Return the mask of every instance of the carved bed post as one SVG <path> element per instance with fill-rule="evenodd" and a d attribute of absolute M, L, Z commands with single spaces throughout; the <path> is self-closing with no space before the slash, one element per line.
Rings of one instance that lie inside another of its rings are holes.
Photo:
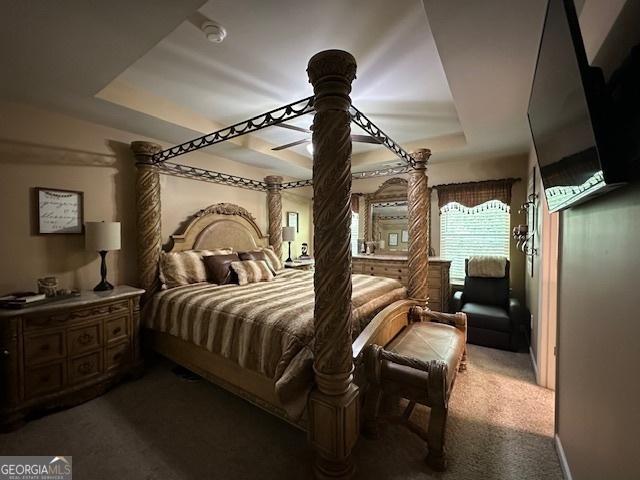
<path fill-rule="evenodd" d="M 267 176 L 264 180 L 267 184 L 268 215 L 269 221 L 268 229 L 269 239 L 269 243 L 273 248 L 278 257 L 282 259 L 282 213 L 281 186 L 283 178 L 280 176 Z"/>
<path fill-rule="evenodd" d="M 309 399 L 309 437 L 316 450 L 314 470 L 317 478 L 350 478 L 355 472 L 350 453 L 358 435 L 359 421 L 358 389 L 353 383 L 353 370 L 351 328 L 351 298 L 352 292 L 350 234 L 351 154 L 352 150 L 349 108 L 351 104 L 349 95 L 356 71 L 356 62 L 351 54 L 338 50 L 327 50 L 314 55 L 309 62 L 307 72 L 315 94 L 315 114 L 313 126 L 313 182 L 314 196 L 313 200 L 315 267 L 315 305 L 314 318 L 315 332 L 314 357 L 315 387 Z"/>
<path fill-rule="evenodd" d="M 412 154 L 414 165 L 409 175 L 407 196 L 408 202 L 409 243 L 408 248 L 409 287 L 408 292 L 410 298 L 426 306 L 428 299 L 428 239 L 429 235 L 428 210 L 429 204 L 426 169 L 428 160 L 431 154 L 429 149 L 420 149 Z"/>
<path fill-rule="evenodd" d="M 137 243 L 139 286 L 145 289 L 145 293 L 142 298 L 142 303 L 160 288 L 160 283 L 158 273 L 158 266 L 161 250 L 161 214 L 159 173 L 157 168 L 151 161 L 152 156 L 162 150 L 158 144 L 142 141 L 133 141 L 130 146 L 135 156 L 138 172 L 136 182 L 137 237 Z"/>

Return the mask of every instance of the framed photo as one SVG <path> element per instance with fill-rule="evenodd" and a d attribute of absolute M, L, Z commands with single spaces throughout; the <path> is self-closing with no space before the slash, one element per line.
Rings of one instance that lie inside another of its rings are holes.
<path fill-rule="evenodd" d="M 408 230 L 402 230 L 401 233 L 401 242 L 404 243 L 408 243 L 409 238 L 408 234 Z"/>
<path fill-rule="evenodd" d="M 296 233 L 299 233 L 299 216 L 298 212 L 287 212 L 287 226 L 290 227 L 295 227 L 296 229 Z"/>
<path fill-rule="evenodd" d="M 389 233 L 388 236 L 388 245 L 391 246 L 398 246 L 398 234 L 396 233 Z"/>
<path fill-rule="evenodd" d="M 37 187 L 35 191 L 37 210 L 37 234 L 83 234 L 83 192 Z"/>

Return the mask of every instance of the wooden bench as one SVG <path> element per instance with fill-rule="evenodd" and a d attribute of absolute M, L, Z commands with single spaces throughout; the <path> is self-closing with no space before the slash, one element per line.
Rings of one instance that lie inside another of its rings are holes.
<path fill-rule="evenodd" d="M 466 317 L 465 313 L 446 314 L 419 307 L 412 307 L 409 317 L 410 322 L 387 346 L 370 345 L 365 352 L 365 366 L 369 387 L 365 397 L 362 428 L 365 436 L 378 437 L 378 421 L 382 419 L 403 424 L 426 441 L 428 446 L 427 463 L 435 470 L 442 471 L 447 467 L 444 444 L 448 402 L 458 370 L 464 370 L 466 365 Z M 403 414 L 395 417 L 379 417 L 379 408 L 383 393 L 408 399 L 409 403 Z M 426 431 L 408 420 L 417 402 L 431 408 L 429 423 Z"/>

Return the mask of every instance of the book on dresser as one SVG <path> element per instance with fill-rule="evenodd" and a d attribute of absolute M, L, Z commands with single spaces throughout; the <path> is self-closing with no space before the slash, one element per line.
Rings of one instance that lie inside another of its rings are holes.
<path fill-rule="evenodd" d="M 139 300 L 144 290 L 128 286 L 119 286 L 104 292 L 83 291 L 77 296 L 54 302 L 29 306 L 16 310 L 0 309 L 0 430 L 6 431 L 19 427 L 30 415 L 77 404 L 98 396 L 127 376 L 141 373 L 142 361 L 139 336 L 140 326 Z"/>

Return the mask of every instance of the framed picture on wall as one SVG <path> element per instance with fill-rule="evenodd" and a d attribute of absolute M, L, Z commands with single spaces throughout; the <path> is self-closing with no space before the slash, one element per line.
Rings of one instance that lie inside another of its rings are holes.
<path fill-rule="evenodd" d="M 402 230 L 401 233 L 401 242 L 404 243 L 408 243 L 409 238 L 408 234 L 408 230 Z"/>
<path fill-rule="evenodd" d="M 66 190 L 35 187 L 36 207 L 36 221 L 38 234 L 83 234 L 83 192 Z"/>
<path fill-rule="evenodd" d="M 296 233 L 299 233 L 299 216 L 298 212 L 287 212 L 287 226 L 290 227 L 295 227 L 296 229 Z"/>
<path fill-rule="evenodd" d="M 396 233 L 389 233 L 388 236 L 388 244 L 390 247 L 393 246 L 398 246 L 398 234 Z"/>

